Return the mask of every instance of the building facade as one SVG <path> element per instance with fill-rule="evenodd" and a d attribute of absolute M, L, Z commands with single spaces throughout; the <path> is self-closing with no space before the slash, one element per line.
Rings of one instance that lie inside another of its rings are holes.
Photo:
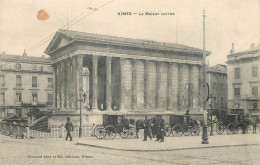
<path fill-rule="evenodd" d="M 28 113 L 41 112 L 46 112 L 52 110 L 52 103 L 53 99 L 52 95 L 53 81 L 53 71 L 50 58 L 46 58 L 45 56 L 39 57 L 29 57 L 25 52 L 22 56 L 20 55 L 11 55 L 3 53 L 0 56 L 0 119 L 6 119 L 12 115 L 16 115 L 21 118 L 28 119 Z M 33 114 L 29 120 L 29 124 L 35 119 Z"/>
<path fill-rule="evenodd" d="M 143 118 L 144 114 L 154 115 L 159 114 L 165 116 L 168 114 L 184 114 L 187 109 L 190 109 L 191 113 L 201 115 L 200 106 L 201 102 L 199 89 L 202 77 L 202 72 L 203 54 L 202 50 L 178 44 L 173 44 L 144 40 L 124 38 L 78 32 L 66 30 L 59 30 L 45 51 L 46 54 L 50 55 L 53 63 L 55 82 L 53 108 L 57 111 L 53 115 L 52 119 L 57 121 L 61 114 L 68 115 L 78 114 L 80 107 L 80 93 L 84 93 L 86 102 L 82 103 L 83 122 L 91 124 L 102 123 L 102 114 L 124 114 L 130 117 Z M 78 117 L 76 117 L 74 122 L 78 122 Z M 207 51 L 207 56 L 211 53 Z"/>
<path fill-rule="evenodd" d="M 208 68 L 207 73 L 207 79 L 209 84 L 210 90 L 209 95 L 210 97 L 209 106 L 208 108 L 212 111 L 209 114 L 215 115 L 219 117 L 223 116 L 222 115 L 227 113 L 227 104 L 228 106 L 227 100 L 228 94 L 227 75 L 227 66 L 225 65 L 219 64 Z"/>
<path fill-rule="evenodd" d="M 227 57 L 228 79 L 228 107 L 231 112 L 241 109 L 246 113 L 252 116 L 259 116 L 260 104 L 260 97 L 259 93 L 260 81 L 259 75 L 260 69 L 260 47 L 256 47 L 252 44 L 250 49 L 245 51 L 237 52 L 234 51 L 234 46 Z"/>

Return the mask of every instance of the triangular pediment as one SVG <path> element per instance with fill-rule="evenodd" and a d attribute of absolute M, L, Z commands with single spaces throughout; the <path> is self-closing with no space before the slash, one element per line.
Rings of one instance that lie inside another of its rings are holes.
<path fill-rule="evenodd" d="M 69 37 L 59 33 L 56 33 L 52 40 L 45 51 L 46 54 L 50 55 L 50 53 L 56 50 L 58 50 L 58 49 L 67 45 L 73 41 L 73 39 L 69 38 Z"/>

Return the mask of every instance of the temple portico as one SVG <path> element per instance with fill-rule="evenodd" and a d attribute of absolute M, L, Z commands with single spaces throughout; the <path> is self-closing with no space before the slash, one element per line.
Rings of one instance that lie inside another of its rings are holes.
<path fill-rule="evenodd" d="M 184 113 L 188 108 L 193 113 L 199 113 L 200 101 L 201 103 L 199 89 L 201 81 L 202 55 L 202 50 L 182 45 L 157 42 L 152 41 L 131 39 L 100 35 L 91 34 L 65 30 L 60 30 L 56 34 L 46 50 L 45 53 L 51 56 L 53 63 L 55 83 L 53 102 L 53 107 L 55 111 L 73 111 L 78 110 L 80 105 L 78 100 L 80 89 L 85 93 L 86 100 L 83 104 L 82 110 L 87 114 L 93 114 L 121 112 L 128 115 L 141 113 L 142 114 L 155 114 L 166 113 L 173 114 Z"/>

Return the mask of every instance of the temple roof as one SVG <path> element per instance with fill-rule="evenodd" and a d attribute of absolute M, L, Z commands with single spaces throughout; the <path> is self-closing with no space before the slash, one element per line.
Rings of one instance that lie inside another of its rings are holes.
<path fill-rule="evenodd" d="M 65 36 L 71 40 L 67 41 L 67 45 L 75 41 L 81 41 L 99 43 L 111 45 L 117 45 L 121 46 L 134 47 L 146 49 L 164 50 L 178 52 L 184 52 L 202 54 L 204 50 L 196 48 L 180 44 L 170 43 L 160 42 L 149 40 L 138 39 L 134 39 L 105 35 L 88 33 L 61 29 L 61 30 L 57 31 L 57 32 L 53 39 L 45 51 L 46 54 L 50 54 L 53 50 L 54 45 L 55 41 L 61 35 Z M 206 51 L 207 55 L 211 54 L 211 51 Z"/>

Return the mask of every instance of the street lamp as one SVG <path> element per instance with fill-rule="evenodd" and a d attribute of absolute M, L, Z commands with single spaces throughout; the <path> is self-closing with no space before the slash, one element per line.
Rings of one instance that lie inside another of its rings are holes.
<path fill-rule="evenodd" d="M 208 101 L 210 101 L 209 105 L 210 107 L 210 111 L 211 123 L 211 127 L 210 136 L 213 136 L 213 127 L 212 116 L 213 112 L 212 114 L 213 111 L 212 106 L 213 102 L 213 98 L 212 94 L 209 98 L 210 100 Z"/>
<path fill-rule="evenodd" d="M 79 133 L 79 137 L 82 137 L 82 101 L 84 103 L 86 99 L 86 93 L 82 91 L 84 90 L 81 88 L 79 90 L 79 98 L 76 98 L 76 102 L 79 101 L 80 103 L 80 120 Z M 73 94 L 70 96 L 73 97 Z"/>

